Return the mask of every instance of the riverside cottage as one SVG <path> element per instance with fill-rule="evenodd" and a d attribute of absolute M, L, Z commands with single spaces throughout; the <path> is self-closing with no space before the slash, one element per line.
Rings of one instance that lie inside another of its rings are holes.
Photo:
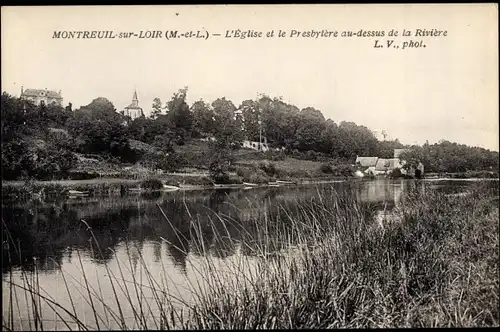
<path fill-rule="evenodd" d="M 356 165 L 361 168 L 365 168 L 364 173 L 371 175 L 379 175 L 388 174 L 396 169 L 401 169 L 403 164 L 400 162 L 399 158 L 391 158 L 387 159 L 376 157 L 359 157 L 359 155 L 356 159 Z"/>

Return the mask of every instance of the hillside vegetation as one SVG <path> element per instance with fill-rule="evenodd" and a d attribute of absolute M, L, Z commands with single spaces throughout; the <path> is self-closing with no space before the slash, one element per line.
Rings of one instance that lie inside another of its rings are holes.
<path fill-rule="evenodd" d="M 281 174 L 270 174 L 269 167 L 260 165 L 259 161 L 272 164 L 286 176 L 315 176 L 330 174 L 342 176 L 349 173 L 357 155 L 391 158 L 395 148 L 412 148 L 412 154 L 404 157 L 411 162 L 421 160 L 428 172 L 458 172 L 485 171 L 499 174 L 499 152 L 443 141 L 434 145 L 405 146 L 397 140 L 379 142 L 367 127 L 344 121 L 337 123 L 324 117 L 322 112 L 312 107 L 300 109 L 279 99 L 263 95 L 255 100 L 244 100 L 238 108 L 229 100 L 221 97 L 210 104 L 200 100 L 189 106 L 186 101 L 187 89 L 180 89 L 166 104 L 168 113 L 158 97 L 152 103 L 152 117 L 141 117 L 133 120 L 119 113 L 108 99 L 101 97 L 95 99 L 85 106 L 73 110 L 71 103 L 64 108 L 56 105 L 36 105 L 3 92 L 1 97 L 2 157 L 2 180 L 37 179 L 41 180 L 90 178 L 100 176 L 126 176 L 144 173 L 204 170 L 216 181 L 228 181 L 228 174 L 237 172 L 241 168 L 240 173 L 261 169 L 269 176 Z M 272 149 L 266 153 L 241 148 L 244 139 L 259 141 L 260 131 Z"/>

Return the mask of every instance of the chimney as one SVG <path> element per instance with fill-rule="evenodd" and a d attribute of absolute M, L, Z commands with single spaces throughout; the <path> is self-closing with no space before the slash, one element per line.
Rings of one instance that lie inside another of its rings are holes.
<path fill-rule="evenodd" d="M 24 93 L 24 90 L 22 85 L 21 88 L 21 97 Z"/>

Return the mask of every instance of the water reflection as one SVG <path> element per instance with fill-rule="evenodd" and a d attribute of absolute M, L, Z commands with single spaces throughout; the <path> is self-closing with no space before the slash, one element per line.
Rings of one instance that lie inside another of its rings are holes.
<path fill-rule="evenodd" d="M 202 255 L 209 252 L 220 259 L 234 255 L 237 244 L 249 234 L 256 234 L 255 224 L 248 221 L 265 216 L 270 219 L 271 232 L 285 227 L 290 213 L 297 213 L 297 202 L 319 199 L 317 186 L 299 187 L 259 188 L 245 191 L 223 190 L 167 193 L 162 195 L 150 195 L 115 197 L 106 199 L 93 198 L 45 203 L 34 201 L 3 205 L 2 215 L 9 230 L 4 235 L 4 242 L 10 243 L 10 250 L 4 252 L 3 273 L 14 267 L 31 270 L 36 257 L 38 268 L 47 272 L 56 269 L 62 258 L 62 253 L 78 249 L 91 257 L 96 265 L 111 261 L 118 245 L 125 241 L 142 251 L 145 242 L 152 244 L 155 263 L 161 260 L 161 242 L 165 241 L 169 256 L 178 268 L 185 271 L 187 254 Z M 329 184 L 322 186 L 340 190 L 349 188 L 356 194 L 359 200 L 369 206 L 368 211 L 389 211 L 398 203 L 403 192 L 417 188 L 424 193 L 427 185 L 413 181 L 393 181 L 379 180 Z M 252 244 L 242 246 L 242 254 L 251 255 Z M 83 220 L 89 225 L 97 242 L 92 245 L 92 236 Z M 449 189 L 450 185 L 432 184 L 438 187 Z M 249 225 L 244 230 L 234 225 Z M 458 183 L 453 187 L 459 187 L 465 184 Z M 219 216 L 225 217 L 223 223 Z M 7 241 L 8 234 L 12 240 Z"/>

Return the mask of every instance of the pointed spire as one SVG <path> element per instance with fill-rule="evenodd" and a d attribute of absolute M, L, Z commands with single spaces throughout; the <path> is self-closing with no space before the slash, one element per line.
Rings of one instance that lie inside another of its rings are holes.
<path fill-rule="evenodd" d="M 139 107 L 138 102 L 137 92 L 135 88 L 134 90 L 133 99 L 132 98 L 132 103 L 129 107 L 133 108 L 137 108 Z"/>

